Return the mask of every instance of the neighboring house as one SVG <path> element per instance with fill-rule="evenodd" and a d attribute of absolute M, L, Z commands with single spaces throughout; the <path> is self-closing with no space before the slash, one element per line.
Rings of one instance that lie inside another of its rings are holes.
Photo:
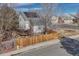
<path fill-rule="evenodd" d="M 64 19 L 62 17 L 58 16 L 53 16 L 51 21 L 53 25 L 54 24 L 63 24 L 64 23 Z"/>
<path fill-rule="evenodd" d="M 30 29 L 29 23 L 30 25 L 30 23 L 23 13 L 21 13 L 23 12 L 19 13 L 19 28 L 23 30 L 27 30 Z"/>
<path fill-rule="evenodd" d="M 51 23 L 53 24 L 57 24 L 58 22 L 58 17 L 56 16 L 52 16 Z"/>
<path fill-rule="evenodd" d="M 33 26 L 32 24 L 33 28 L 33 33 L 37 34 L 40 33 L 44 32 L 44 24 L 42 20 L 43 19 L 37 18 L 32 18 L 32 20 Z"/>
<path fill-rule="evenodd" d="M 32 32 L 33 32 L 33 34 L 38 34 L 38 33 L 41 33 L 44 32 L 44 21 L 39 17 L 39 15 L 37 15 L 37 13 L 34 12 L 24 12 L 23 15 L 26 20 L 21 19 L 21 23 L 23 23 L 21 25 L 23 26 L 23 28 L 27 29 L 26 28 L 29 28 L 30 27 L 30 19 L 32 24 Z M 26 24 L 28 24 L 27 27 L 26 27 Z M 22 18 L 21 16 L 20 17 Z M 23 24 L 23 25 L 22 25 Z M 29 26 L 29 27 L 28 27 Z M 26 28 L 25 28 L 26 27 Z"/>
<path fill-rule="evenodd" d="M 58 23 L 60 24 L 64 24 L 64 19 L 63 18 L 59 16 L 58 19 Z"/>
<path fill-rule="evenodd" d="M 66 15 L 61 18 L 64 20 L 64 24 L 73 24 L 73 21 L 74 17 L 67 15 Z"/>
<path fill-rule="evenodd" d="M 75 15 L 69 14 L 74 17 L 73 22 L 73 24 L 79 24 L 79 14 Z"/>
<path fill-rule="evenodd" d="M 77 21 L 72 21 L 77 19 L 74 18 L 74 17 L 69 14 L 66 14 L 62 16 L 53 16 L 51 21 L 53 25 L 54 24 L 72 24 Z"/>

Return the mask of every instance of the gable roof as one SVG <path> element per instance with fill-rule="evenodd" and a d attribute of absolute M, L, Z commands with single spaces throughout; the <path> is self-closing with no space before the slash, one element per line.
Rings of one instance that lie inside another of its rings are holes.
<path fill-rule="evenodd" d="M 25 12 L 23 13 L 27 16 L 25 17 L 32 18 L 36 18 L 40 16 L 35 12 Z"/>

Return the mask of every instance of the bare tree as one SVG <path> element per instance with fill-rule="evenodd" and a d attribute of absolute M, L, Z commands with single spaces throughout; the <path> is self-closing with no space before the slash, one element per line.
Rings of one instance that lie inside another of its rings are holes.
<path fill-rule="evenodd" d="M 42 13 L 41 17 L 45 22 L 45 35 L 47 33 L 48 23 L 50 23 L 51 18 L 55 12 L 55 10 L 58 4 L 54 3 L 43 3 L 42 5 L 41 3 L 42 9 Z"/>
<path fill-rule="evenodd" d="M 17 29 L 19 25 L 18 22 L 18 15 L 17 15 L 15 10 L 14 9 L 7 6 L 6 5 L 6 4 L 2 6 L 0 10 L 0 31 L 3 36 L 3 40 L 7 40 L 12 38 L 11 34 L 12 36 L 12 33 L 11 33 L 13 29 Z"/>
<path fill-rule="evenodd" d="M 79 26 L 79 10 L 78 8 L 76 15 L 77 18 L 76 18 L 78 26 Z"/>

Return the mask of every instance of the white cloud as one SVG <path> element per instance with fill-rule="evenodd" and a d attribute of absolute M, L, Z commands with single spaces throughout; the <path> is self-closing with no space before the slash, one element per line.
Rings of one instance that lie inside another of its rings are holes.
<path fill-rule="evenodd" d="M 6 3 L 9 7 L 16 7 L 26 5 L 31 5 L 33 3 Z M 0 3 L 0 6 L 4 5 L 5 3 Z"/>
<path fill-rule="evenodd" d="M 32 11 L 37 10 L 41 10 L 41 8 L 29 8 L 31 9 L 25 8 L 16 8 L 17 11 Z"/>
<path fill-rule="evenodd" d="M 10 6 L 16 7 L 26 5 L 31 5 L 31 3 L 11 3 Z"/>

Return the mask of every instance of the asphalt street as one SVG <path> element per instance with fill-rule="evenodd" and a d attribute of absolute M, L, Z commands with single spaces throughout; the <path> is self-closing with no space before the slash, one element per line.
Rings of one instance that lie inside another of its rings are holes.
<path fill-rule="evenodd" d="M 53 29 L 55 28 L 60 29 L 66 28 L 69 29 L 74 29 L 78 30 L 79 28 L 79 26 L 77 25 L 65 24 L 53 24 L 49 26 Z"/>

